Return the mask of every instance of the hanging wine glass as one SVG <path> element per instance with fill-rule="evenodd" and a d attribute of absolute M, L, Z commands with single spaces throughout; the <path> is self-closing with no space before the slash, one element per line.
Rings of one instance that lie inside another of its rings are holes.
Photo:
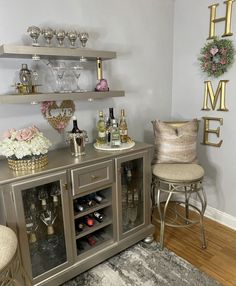
<path fill-rule="evenodd" d="M 61 47 L 65 46 L 64 45 L 64 40 L 66 36 L 66 35 L 65 31 L 60 29 L 61 30 L 55 31 L 55 35 L 58 42 L 58 46 Z"/>
<path fill-rule="evenodd" d="M 66 32 L 68 33 L 66 34 L 70 42 L 70 46 L 71 48 L 75 48 L 75 44 L 78 37 L 78 35 L 76 31 L 68 31 L 70 32 Z"/>
<path fill-rule="evenodd" d="M 35 26 L 31 26 L 29 27 L 28 27 L 27 31 L 30 36 L 33 40 L 33 41 L 32 45 L 35 46 L 39 46 L 38 42 L 38 38 L 41 32 L 40 28 L 39 28 Z"/>
<path fill-rule="evenodd" d="M 46 41 L 47 46 L 51 46 L 51 41 L 54 35 L 54 30 L 53 30 L 50 28 L 46 28 L 41 31 L 43 32 L 41 32 L 44 37 Z"/>
<path fill-rule="evenodd" d="M 78 35 L 83 48 L 85 48 L 88 40 L 89 38 L 89 34 L 86 32 L 80 32 L 79 35 Z M 83 56 L 81 56 L 80 59 L 81 62 L 85 62 L 88 60 Z"/>

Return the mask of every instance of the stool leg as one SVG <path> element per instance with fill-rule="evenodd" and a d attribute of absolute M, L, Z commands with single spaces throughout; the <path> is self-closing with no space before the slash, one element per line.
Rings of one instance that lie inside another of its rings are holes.
<path fill-rule="evenodd" d="M 185 216 L 187 220 L 186 219 L 186 224 L 188 224 L 189 214 L 189 199 L 187 191 L 187 187 L 186 186 L 184 187 L 185 191 Z"/>
<path fill-rule="evenodd" d="M 197 195 L 201 204 L 200 221 L 201 237 L 202 247 L 204 250 L 207 246 L 205 234 L 204 224 L 203 223 L 204 215 L 207 203 L 205 191 L 204 190 L 202 186 L 200 190 L 202 194 L 202 197 L 198 191 L 197 194 Z"/>
<path fill-rule="evenodd" d="M 164 207 L 162 212 L 161 207 L 161 203 L 160 196 L 161 192 L 160 188 L 158 188 L 157 203 L 158 209 L 160 220 L 160 250 L 163 250 L 164 246 L 164 239 L 165 227 L 165 223 L 166 213 L 170 199 L 172 195 L 172 192 L 169 193 L 167 199 L 164 203 Z"/>

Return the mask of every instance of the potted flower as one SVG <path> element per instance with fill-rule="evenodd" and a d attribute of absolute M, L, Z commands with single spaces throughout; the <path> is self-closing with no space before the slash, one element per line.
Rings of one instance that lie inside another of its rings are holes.
<path fill-rule="evenodd" d="M 0 154 L 6 156 L 8 160 L 9 167 L 14 170 L 22 171 L 27 170 L 32 170 L 40 168 L 44 166 L 48 163 L 48 158 L 47 156 L 48 150 L 51 145 L 50 141 L 45 137 L 44 137 L 42 132 L 40 132 L 38 128 L 34 126 L 18 130 L 14 129 L 11 129 L 3 133 L 3 139 L 0 143 Z"/>

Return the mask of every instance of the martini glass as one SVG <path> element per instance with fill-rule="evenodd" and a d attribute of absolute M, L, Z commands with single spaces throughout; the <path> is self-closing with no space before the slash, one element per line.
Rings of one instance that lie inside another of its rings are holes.
<path fill-rule="evenodd" d="M 77 85 L 75 91 L 76 92 L 80 92 L 84 91 L 80 88 L 79 80 L 80 81 L 81 70 L 84 70 L 82 69 L 84 68 L 79 65 L 75 63 L 73 63 L 71 67 L 71 69 L 76 80 Z"/>

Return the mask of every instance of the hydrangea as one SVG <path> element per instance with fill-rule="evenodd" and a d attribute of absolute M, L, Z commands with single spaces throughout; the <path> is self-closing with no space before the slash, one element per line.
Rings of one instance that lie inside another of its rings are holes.
<path fill-rule="evenodd" d="M 52 144 L 47 138 L 43 136 L 42 132 L 40 132 L 38 128 L 34 126 L 26 128 L 20 130 L 10 129 L 3 133 L 3 139 L 0 143 L 0 154 L 5 156 L 10 159 L 25 159 L 30 158 L 33 156 L 39 156 L 47 153 L 49 148 Z"/>

